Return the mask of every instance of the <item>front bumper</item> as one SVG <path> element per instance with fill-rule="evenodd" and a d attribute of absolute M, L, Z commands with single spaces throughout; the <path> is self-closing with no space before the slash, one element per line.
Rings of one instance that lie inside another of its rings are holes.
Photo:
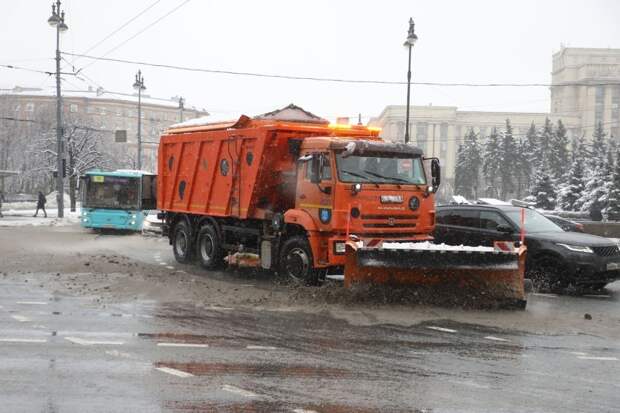
<path fill-rule="evenodd" d="M 569 265 L 574 268 L 573 277 L 574 281 L 580 284 L 592 284 L 610 282 L 620 279 L 620 256 L 604 257 L 593 254 L 573 254 L 573 259 L 568 260 Z"/>

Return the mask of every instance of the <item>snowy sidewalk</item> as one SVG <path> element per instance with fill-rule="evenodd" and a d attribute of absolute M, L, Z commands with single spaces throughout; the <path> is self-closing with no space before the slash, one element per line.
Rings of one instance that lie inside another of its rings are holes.
<path fill-rule="evenodd" d="M 2 211 L 3 217 L 0 217 L 0 227 L 38 226 L 64 226 L 79 223 L 80 215 L 79 209 L 72 213 L 69 209 L 65 209 L 65 214 L 64 218 L 57 218 L 57 212 L 56 208 L 47 210 L 47 218 L 45 218 L 41 210 L 37 217 L 33 217 L 36 209 L 18 209 L 20 210 L 11 209 L 5 210 L 3 207 Z"/>

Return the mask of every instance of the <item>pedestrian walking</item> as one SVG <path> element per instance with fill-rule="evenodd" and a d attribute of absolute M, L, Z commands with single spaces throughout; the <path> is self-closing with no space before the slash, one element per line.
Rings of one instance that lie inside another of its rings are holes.
<path fill-rule="evenodd" d="M 4 194 L 1 190 L 0 193 L 0 218 L 4 217 L 3 216 L 2 211 L 2 204 L 5 200 Z"/>
<path fill-rule="evenodd" d="M 37 217 L 40 208 L 44 213 L 45 218 L 47 218 L 47 214 L 45 208 L 46 201 L 46 197 L 44 195 L 40 190 L 38 194 L 37 206 L 36 211 L 33 217 Z"/>

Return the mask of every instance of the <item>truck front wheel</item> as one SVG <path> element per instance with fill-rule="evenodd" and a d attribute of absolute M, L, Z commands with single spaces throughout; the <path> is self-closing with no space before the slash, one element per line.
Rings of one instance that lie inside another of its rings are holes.
<path fill-rule="evenodd" d="M 197 241 L 197 255 L 201 266 L 206 269 L 210 270 L 220 268 L 223 263 L 223 252 L 217 232 L 213 226 L 209 224 L 202 226 L 198 234 Z"/>
<path fill-rule="evenodd" d="M 311 248 L 307 239 L 302 236 L 295 236 L 285 241 L 281 249 L 279 260 L 279 272 L 280 274 L 306 284 L 307 285 L 317 285 L 324 279 L 325 269 L 318 269 L 313 267 L 313 258 Z"/>

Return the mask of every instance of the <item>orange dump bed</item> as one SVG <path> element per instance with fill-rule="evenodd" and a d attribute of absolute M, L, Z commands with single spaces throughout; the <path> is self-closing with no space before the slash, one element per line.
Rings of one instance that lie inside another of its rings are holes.
<path fill-rule="evenodd" d="M 345 129 L 331 128 L 326 124 L 287 122 L 268 120 L 259 120 L 242 117 L 239 121 L 196 127 L 188 127 L 169 131 L 161 138 L 158 157 L 158 208 L 163 211 L 179 212 L 220 217 L 231 217 L 243 219 L 254 218 L 263 219 L 268 211 L 285 210 L 295 207 L 296 157 L 292 149 L 299 146 L 304 138 L 324 136 L 336 137 L 340 136 L 374 138 L 378 132 L 372 132 L 370 137 L 368 128 L 355 126 Z"/>

